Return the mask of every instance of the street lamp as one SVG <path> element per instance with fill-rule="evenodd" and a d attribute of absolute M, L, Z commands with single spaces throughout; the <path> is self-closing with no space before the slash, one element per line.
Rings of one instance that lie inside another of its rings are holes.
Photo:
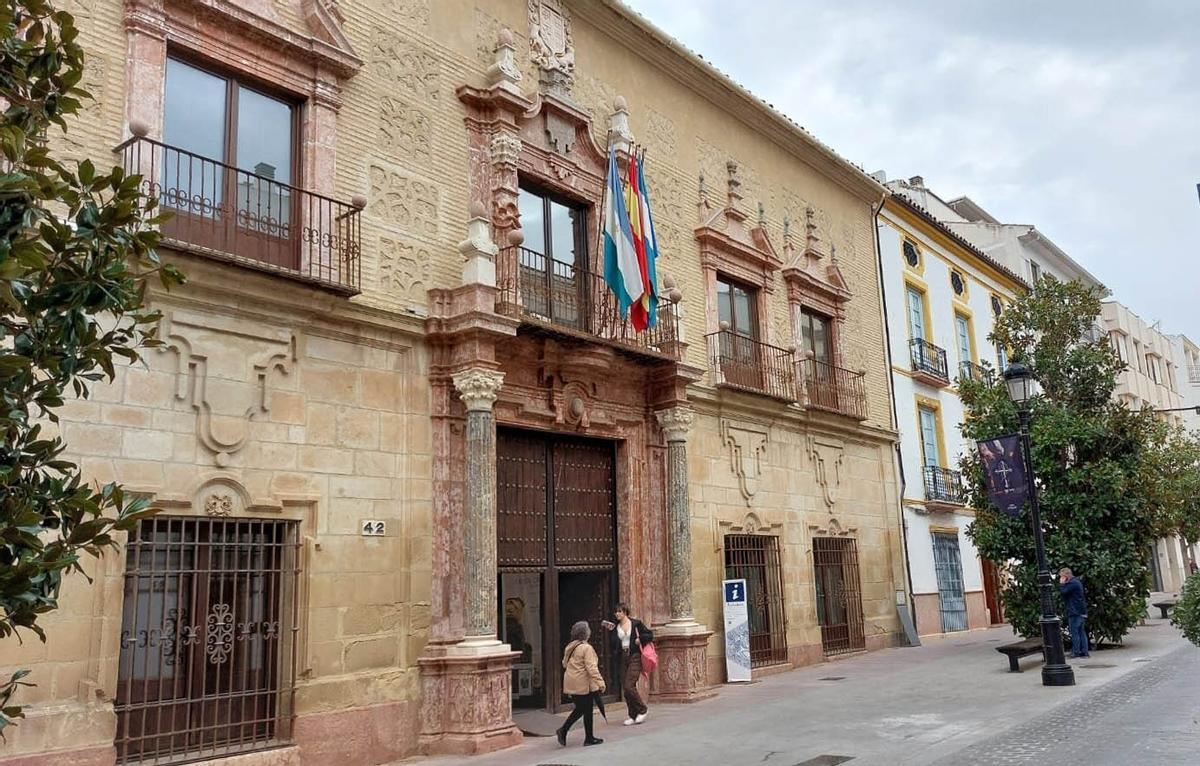
<path fill-rule="evenodd" d="M 1073 669 L 1066 663 L 1061 628 L 1061 621 L 1055 611 L 1053 596 L 1053 582 L 1046 556 L 1034 470 L 1030 434 L 1031 401 L 1037 393 L 1037 384 L 1031 371 L 1019 361 L 1014 361 L 1002 374 L 1010 397 L 1018 411 L 1021 441 L 1026 463 L 1026 478 L 1035 540 L 1041 608 L 1040 624 L 1044 651 L 1044 663 L 1042 671 L 1043 684 L 1049 686 L 1069 686 L 1075 683 Z"/>

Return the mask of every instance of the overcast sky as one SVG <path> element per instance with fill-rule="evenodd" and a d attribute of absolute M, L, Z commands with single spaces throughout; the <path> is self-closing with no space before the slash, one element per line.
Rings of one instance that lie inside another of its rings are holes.
<path fill-rule="evenodd" d="M 1033 224 L 1111 288 L 1114 296 L 1144 318 L 1200 341 L 1200 88 L 1200 1 L 1026 0 L 984 1 L 798 0 L 627 0 L 636 10 L 867 171 L 885 170 L 890 178 L 922 175 L 927 185 L 946 200 L 966 194 L 1003 222 Z"/>

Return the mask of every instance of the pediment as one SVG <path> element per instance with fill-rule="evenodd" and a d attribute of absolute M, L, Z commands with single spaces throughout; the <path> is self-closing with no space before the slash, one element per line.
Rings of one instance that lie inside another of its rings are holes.
<path fill-rule="evenodd" d="M 702 260 L 709 266 L 741 278 L 751 278 L 754 283 L 768 287 L 775 273 L 784 265 L 771 242 L 762 219 L 762 210 L 757 222 L 751 225 L 741 205 L 740 180 L 736 163 L 730 161 L 727 165 L 728 173 L 726 203 L 718 206 L 709 201 L 702 177 L 699 207 L 699 224 L 694 231 L 694 236 L 701 246 Z"/>

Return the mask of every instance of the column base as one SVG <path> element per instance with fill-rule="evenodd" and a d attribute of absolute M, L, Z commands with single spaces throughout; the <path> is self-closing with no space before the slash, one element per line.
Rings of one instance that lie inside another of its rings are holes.
<path fill-rule="evenodd" d="M 707 676 L 707 642 L 713 633 L 693 620 L 671 622 L 655 630 L 654 643 L 658 651 L 659 664 L 656 672 L 651 680 L 650 691 L 651 698 L 658 702 L 691 703 L 711 698 L 717 694 L 717 689 L 709 684 Z"/>
<path fill-rule="evenodd" d="M 518 745 L 524 738 L 512 719 L 511 694 L 512 664 L 519 654 L 503 644 L 488 646 L 469 646 L 464 643 L 445 647 L 445 655 L 420 657 L 419 662 L 422 690 L 420 749 L 424 755 L 454 754 L 461 755 L 482 754 Z"/>

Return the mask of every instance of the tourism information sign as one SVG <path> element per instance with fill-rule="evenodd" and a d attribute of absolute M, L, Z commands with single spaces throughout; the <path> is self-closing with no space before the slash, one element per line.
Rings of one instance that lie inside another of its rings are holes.
<path fill-rule="evenodd" d="M 751 680 L 750 631 L 748 616 L 746 583 L 744 579 L 723 580 L 725 654 L 727 670 L 727 681 L 732 682 L 745 682 Z"/>
<path fill-rule="evenodd" d="M 1015 434 L 977 442 L 979 454 L 983 465 L 989 498 L 998 510 L 1012 517 L 1018 517 L 1027 499 L 1027 486 L 1025 474 L 1025 464 L 1020 435 Z"/>

